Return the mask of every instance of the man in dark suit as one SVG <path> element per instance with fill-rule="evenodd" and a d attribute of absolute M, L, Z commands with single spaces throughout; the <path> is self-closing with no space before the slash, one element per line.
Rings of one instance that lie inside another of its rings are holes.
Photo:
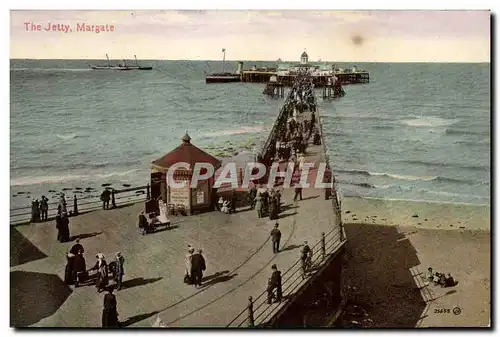
<path fill-rule="evenodd" d="M 115 295 L 113 295 L 113 287 L 109 285 L 108 289 L 108 293 L 104 297 L 103 309 L 102 316 L 102 328 L 115 328 L 119 326 L 118 319 L 117 307 L 117 303 Z"/>
<path fill-rule="evenodd" d="M 272 304 L 272 301 L 274 297 L 276 298 L 276 302 L 280 302 L 282 299 L 282 295 L 281 272 L 277 270 L 277 268 L 276 264 L 272 264 L 272 274 L 270 279 L 269 280 L 267 291 L 268 294 L 267 299 L 268 304 Z M 276 296 L 274 296 L 273 290 L 276 289 Z"/>
<path fill-rule="evenodd" d="M 202 283 L 203 271 L 207 270 L 206 269 L 206 265 L 205 260 L 202 254 L 202 250 L 200 249 L 199 249 L 198 253 L 193 254 L 191 258 L 191 274 L 193 282 L 193 283 L 196 287 L 200 287 Z"/>
<path fill-rule="evenodd" d="M 273 247 L 273 253 L 275 254 L 279 252 L 279 245 L 281 237 L 281 233 L 279 229 L 278 230 L 279 224 L 277 223 L 276 222 L 275 227 L 271 232 L 272 241 Z"/>

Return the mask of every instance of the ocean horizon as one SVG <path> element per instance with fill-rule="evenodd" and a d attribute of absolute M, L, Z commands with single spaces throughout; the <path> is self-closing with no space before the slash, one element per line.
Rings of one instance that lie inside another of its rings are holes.
<path fill-rule="evenodd" d="M 262 94 L 265 85 L 255 83 L 205 84 L 204 73 L 221 71 L 221 61 L 184 61 L 142 60 L 138 62 L 153 66 L 153 71 L 91 71 L 88 62 L 104 60 L 28 60 L 10 59 L 10 131 L 10 163 L 11 207 L 29 206 L 31 198 L 45 195 L 51 198 L 64 189 L 67 196 L 81 195 L 75 188 L 94 187 L 99 193 L 104 183 L 111 183 L 115 189 L 124 185 L 143 186 L 149 181 L 150 163 L 176 147 L 187 129 L 194 144 L 218 157 L 254 153 L 266 138 L 284 100 L 269 98 Z M 346 96 L 338 100 L 324 102 L 317 91 L 319 113 L 321 117 L 330 160 L 342 196 L 490 205 L 491 144 L 490 63 L 404 63 L 326 62 L 346 69 L 355 65 L 370 73 L 370 84 L 345 85 Z M 246 69 L 252 65 L 273 67 L 276 61 L 243 61 Z M 237 61 L 226 61 L 225 70 L 236 69 Z"/>

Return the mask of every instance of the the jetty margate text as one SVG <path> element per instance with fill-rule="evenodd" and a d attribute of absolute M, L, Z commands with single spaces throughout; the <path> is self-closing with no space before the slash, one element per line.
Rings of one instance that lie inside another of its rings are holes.
<path fill-rule="evenodd" d="M 115 24 L 89 24 L 84 22 L 78 23 L 75 26 L 71 24 L 67 24 L 55 23 L 50 22 L 43 24 L 36 23 L 29 21 L 28 22 L 24 22 L 25 30 L 31 32 L 41 31 L 50 32 L 60 32 L 64 33 L 79 32 L 90 32 L 94 33 L 109 32 L 115 32 Z"/>

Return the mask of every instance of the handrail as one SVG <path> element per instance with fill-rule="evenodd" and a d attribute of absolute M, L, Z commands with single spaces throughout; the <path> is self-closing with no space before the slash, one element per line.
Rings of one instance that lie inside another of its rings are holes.
<path fill-rule="evenodd" d="M 345 240 L 342 225 L 337 219 L 341 219 L 340 208 L 336 193 L 333 193 L 332 204 L 333 211 L 336 217 L 335 222 L 336 226 L 332 229 L 320 240 L 312 247 L 312 255 L 314 264 L 322 261 L 326 261 L 328 256 L 334 252 Z M 225 326 L 229 327 L 236 323 L 246 311 L 250 311 L 249 316 L 251 316 L 250 324 L 257 326 L 259 325 L 260 318 L 261 324 L 267 320 L 269 316 L 273 315 L 280 306 L 272 307 L 268 313 L 267 308 L 259 312 L 259 311 L 267 302 L 266 297 L 262 301 L 258 301 L 267 293 L 267 288 L 254 299 L 251 298 L 249 307 L 244 309 L 240 312 Z M 287 291 L 291 294 L 298 287 L 302 286 L 303 282 L 296 282 L 302 278 L 301 271 L 302 267 L 298 265 L 301 259 L 297 259 L 294 263 L 287 268 L 282 274 L 282 293 L 284 296 Z M 261 153 L 262 157 L 266 155 L 265 151 L 269 148 L 275 130 L 281 122 L 281 117 L 289 102 L 299 81 L 296 80 L 280 113 L 266 142 Z M 321 118 L 318 113 L 317 121 L 319 126 L 321 140 L 323 147 L 323 153 L 327 168 L 330 168 L 329 158 L 327 153 Z M 235 326 L 240 327 L 246 323 L 248 319 L 244 319 Z M 316 99 L 314 95 L 314 102 L 317 109 Z M 315 249 L 321 244 L 321 250 Z M 288 274 L 286 279 L 283 277 Z M 287 285 L 284 289 L 283 285 Z"/>
<path fill-rule="evenodd" d="M 119 190 L 115 189 L 110 189 L 115 196 L 115 206 L 121 206 L 139 202 L 144 200 L 147 194 L 144 191 L 145 189 L 149 189 L 149 185 L 129 188 Z M 101 209 L 102 205 L 102 201 L 100 199 L 100 195 L 90 195 L 88 196 L 83 196 L 80 198 L 77 197 L 77 201 L 78 213 L 85 213 L 94 210 Z M 10 222 L 12 225 L 16 225 L 29 222 L 31 218 L 31 206 L 26 206 L 24 207 L 18 207 L 10 209 Z M 48 217 L 49 220 L 54 217 L 57 211 L 57 207 L 53 207 L 59 204 L 59 202 L 49 202 Z M 73 205 L 74 199 L 67 198 L 68 210 L 73 210 Z M 143 194 L 133 193 L 131 192 L 143 191 Z"/>

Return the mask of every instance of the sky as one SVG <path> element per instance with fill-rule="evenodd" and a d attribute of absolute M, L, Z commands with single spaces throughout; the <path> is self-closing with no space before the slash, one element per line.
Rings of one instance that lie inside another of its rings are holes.
<path fill-rule="evenodd" d="M 294 10 L 276 11 L 210 10 L 102 11 L 10 11 L 10 59 L 105 59 L 106 52 L 113 59 L 133 58 L 135 54 L 139 59 L 194 60 L 222 60 L 221 48 L 226 48 L 226 60 L 275 60 L 298 61 L 302 52 L 306 50 L 311 61 L 364 62 L 490 62 L 490 11 L 312 11 Z M 78 24 L 114 26 L 114 31 L 102 32 L 78 31 Z M 44 31 L 50 24 L 69 25 L 71 31 Z M 38 25 L 42 27 L 40 31 L 32 30 Z"/>

